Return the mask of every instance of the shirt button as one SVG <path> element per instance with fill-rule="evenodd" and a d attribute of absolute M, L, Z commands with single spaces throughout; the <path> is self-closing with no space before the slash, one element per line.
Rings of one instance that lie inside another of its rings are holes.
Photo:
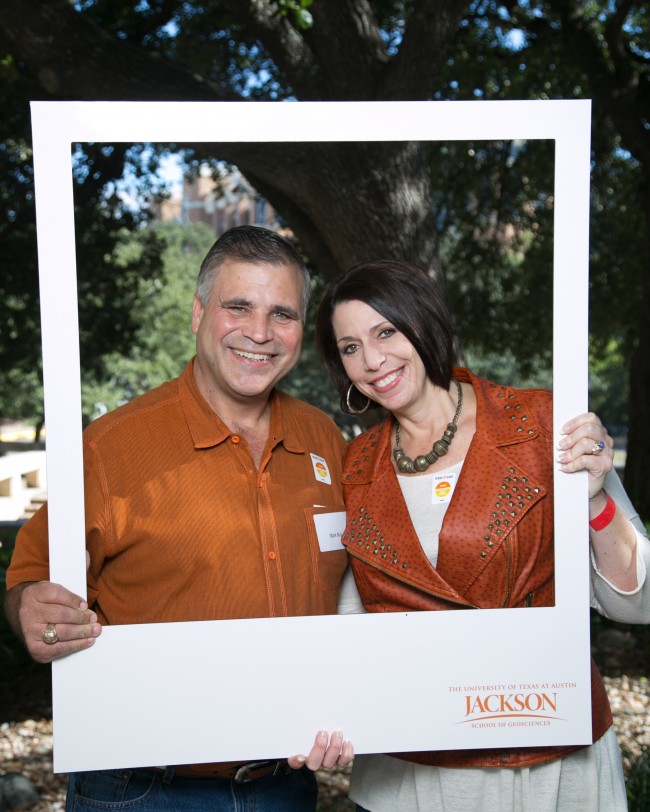
<path fill-rule="evenodd" d="M 271 560 L 275 560 L 276 556 L 276 554 L 274 551 L 270 551 L 268 554 L 268 558 Z"/>
<path fill-rule="evenodd" d="M 232 443 L 237 444 L 240 442 L 240 437 L 237 435 L 233 435 L 231 438 Z"/>

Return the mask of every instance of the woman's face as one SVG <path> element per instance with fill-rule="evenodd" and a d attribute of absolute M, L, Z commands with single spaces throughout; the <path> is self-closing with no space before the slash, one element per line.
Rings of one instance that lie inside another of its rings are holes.
<path fill-rule="evenodd" d="M 337 304 L 333 312 L 332 323 L 337 346 L 346 372 L 351 381 L 359 391 L 392 412 L 400 412 L 414 405 L 423 394 L 428 381 L 424 366 L 412 343 L 377 311 L 362 301 L 354 300 Z"/>

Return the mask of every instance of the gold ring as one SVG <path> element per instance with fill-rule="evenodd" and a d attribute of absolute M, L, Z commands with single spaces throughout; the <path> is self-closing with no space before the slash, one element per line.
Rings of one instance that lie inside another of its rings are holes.
<path fill-rule="evenodd" d="M 605 442 L 602 440 L 595 442 L 590 452 L 591 454 L 595 455 L 601 453 L 601 452 L 605 446 Z"/>
<path fill-rule="evenodd" d="M 59 640 L 55 624 L 49 623 L 45 627 L 42 637 L 44 642 L 49 645 L 55 644 Z"/>

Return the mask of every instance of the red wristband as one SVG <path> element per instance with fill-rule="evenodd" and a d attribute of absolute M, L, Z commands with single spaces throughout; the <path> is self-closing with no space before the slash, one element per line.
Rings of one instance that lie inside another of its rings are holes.
<path fill-rule="evenodd" d="M 606 505 L 602 512 L 589 522 L 590 527 L 596 531 L 601 531 L 611 523 L 616 511 L 616 505 L 613 499 L 608 494 Z"/>

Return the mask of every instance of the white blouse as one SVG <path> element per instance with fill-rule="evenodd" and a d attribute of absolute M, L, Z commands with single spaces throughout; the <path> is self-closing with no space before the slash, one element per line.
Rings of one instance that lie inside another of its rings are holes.
<path fill-rule="evenodd" d="M 371 812 L 421 812 L 439 810 L 446 812 L 581 812 L 627 812 L 627 802 L 620 753 L 613 726 L 595 744 L 556 760 L 528 767 L 500 769 L 478 768 L 445 768 L 421 765 L 384 755 L 359 755 L 355 757 L 349 794 L 351 799 Z M 624 593 L 604 578 L 597 568 L 592 553 L 590 573 L 591 584 L 590 597 L 591 606 L 608 618 L 625 623 L 647 623 L 650 618 L 650 584 L 646 576 L 650 561 L 650 544 L 644 526 L 624 490 L 618 475 L 612 470 L 605 481 L 605 489 L 633 524 L 637 533 L 637 569 L 638 587 L 632 592 Z M 417 535 L 432 565 L 437 564 L 439 532 L 461 467 L 462 461 L 448 469 L 414 477 L 401 474 L 398 478 Z M 340 614 L 363 613 L 364 609 L 349 567 L 343 579 L 338 608 Z"/>

